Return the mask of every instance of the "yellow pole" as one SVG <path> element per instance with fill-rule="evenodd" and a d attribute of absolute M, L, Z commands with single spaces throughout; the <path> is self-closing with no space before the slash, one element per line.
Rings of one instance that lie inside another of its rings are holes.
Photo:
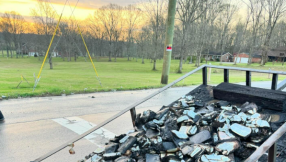
<path fill-rule="evenodd" d="M 39 79 L 42 69 L 44 65 L 49 52 L 51 46 L 54 38 L 56 34 L 56 32 L 58 28 L 62 15 L 63 14 L 61 14 L 58 22 L 55 30 L 53 34 L 53 36 L 51 40 L 47 51 L 43 62 L 38 75 L 37 78 L 38 79 Z"/>
<path fill-rule="evenodd" d="M 91 62 L 93 66 L 95 72 L 98 77 L 98 74 L 96 70 L 95 66 L 91 57 L 88 49 L 84 39 L 82 35 L 81 31 L 78 25 L 77 23 L 77 25 L 78 29 L 84 44 L 88 54 Z"/>

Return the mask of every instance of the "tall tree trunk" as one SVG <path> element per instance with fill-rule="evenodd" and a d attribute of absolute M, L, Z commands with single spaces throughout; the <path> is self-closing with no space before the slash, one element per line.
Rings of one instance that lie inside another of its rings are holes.
<path fill-rule="evenodd" d="M 109 51 L 109 60 L 107 61 L 111 62 L 111 51 Z"/>
<path fill-rule="evenodd" d="M 185 65 L 187 59 L 187 55 L 186 58 L 185 56 L 183 60 L 185 61 L 183 61 Z"/>
<path fill-rule="evenodd" d="M 112 44 L 111 39 L 110 37 L 109 46 L 109 60 L 107 61 L 111 62 L 111 56 L 112 50 L 111 52 L 112 48 L 111 46 L 112 46 L 111 42 Z"/>
<path fill-rule="evenodd" d="M 61 56 L 63 60 L 64 62 L 65 60 L 63 53 L 61 51 Z"/>
<path fill-rule="evenodd" d="M 53 69 L 52 56 L 51 52 L 50 54 L 49 52 L 49 59 L 50 69 Z"/>
<path fill-rule="evenodd" d="M 9 56 L 9 52 L 8 45 L 6 46 L 7 54 L 7 59 Z"/>
<path fill-rule="evenodd" d="M 199 60 L 198 56 L 198 52 L 196 50 L 196 61 L 195 66 L 198 66 L 198 58 Z"/>
<path fill-rule="evenodd" d="M 185 47 L 185 35 L 186 31 L 185 27 L 182 31 L 183 36 L 181 46 L 180 59 L 178 72 L 176 73 L 182 73 L 183 59 L 184 54 L 185 56 L 185 50 L 186 52 Z"/>
<path fill-rule="evenodd" d="M 146 63 L 144 61 L 144 60 L 143 47 L 144 49 L 143 45 L 141 48 L 142 60 L 142 64 Z"/>
<path fill-rule="evenodd" d="M 21 53 L 21 57 L 23 58 L 23 50 L 20 49 Z"/>
<path fill-rule="evenodd" d="M 77 59 L 77 56 L 75 51 L 74 56 L 74 60 L 76 63 Z"/>
<path fill-rule="evenodd" d="M 263 46 L 264 46 L 262 54 L 262 57 L 261 64 L 259 65 L 264 66 L 267 61 L 267 56 L 268 58 L 267 53 L 268 55 L 268 50 L 270 42 L 272 30 L 269 35 L 268 33 L 268 35 L 265 41 Z"/>
<path fill-rule="evenodd" d="M 192 64 L 193 62 L 193 56 L 191 54 L 189 64 Z"/>
<path fill-rule="evenodd" d="M 198 55 L 198 62 L 197 66 L 200 66 L 201 60 L 202 46 L 201 48 Z"/>
<path fill-rule="evenodd" d="M 183 58 L 182 54 L 180 54 L 180 59 L 178 72 L 176 73 L 182 73 L 182 70 Z"/>
<path fill-rule="evenodd" d="M 142 56 L 142 64 L 146 63 L 144 61 L 144 56 Z"/>
<path fill-rule="evenodd" d="M 156 69 L 156 59 L 154 59 L 153 65 L 153 69 L 151 69 L 155 71 Z"/>
<path fill-rule="evenodd" d="M 71 60 L 70 54 L 70 50 L 68 48 L 68 62 L 72 61 Z"/>
<path fill-rule="evenodd" d="M 11 58 L 13 58 L 13 51 L 11 49 L 11 45 L 9 45 L 9 49 Z"/>
<path fill-rule="evenodd" d="M 129 48 L 128 46 L 127 49 L 128 50 L 126 50 L 128 58 L 128 61 L 130 61 Z"/>
<path fill-rule="evenodd" d="M 14 45 L 14 49 L 16 52 L 16 58 L 18 58 L 19 54 L 19 47 L 17 43 L 15 44 Z"/>

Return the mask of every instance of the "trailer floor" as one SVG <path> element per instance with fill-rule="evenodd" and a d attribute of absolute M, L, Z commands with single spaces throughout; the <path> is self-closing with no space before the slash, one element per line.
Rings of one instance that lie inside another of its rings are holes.
<path fill-rule="evenodd" d="M 64 97 L 49 97 L 11 100 L 0 102 L 0 108 L 6 119 L 5 123 L 0 124 L 0 161 L 6 162 L 23 161 L 32 161 L 38 157 L 81 133 L 91 128 L 96 124 L 105 120 L 135 101 L 141 99 L 158 89 L 151 90 L 130 91 L 118 92 L 112 92 L 88 94 L 75 95 Z M 167 105 L 176 100 L 184 94 L 191 92 L 192 95 L 197 95 L 197 98 L 202 98 L 210 102 L 214 102 L 212 95 L 212 86 L 203 86 L 199 87 L 195 90 L 196 86 L 191 87 L 172 88 L 165 91 L 139 106 L 136 110 L 139 113 L 149 109 L 156 111 L 160 109 L 162 105 Z M 71 156 L 68 153 L 68 148 L 61 151 L 44 161 L 57 162 L 64 162 L 77 161 L 104 143 L 104 141 L 109 137 L 96 134 L 91 138 L 86 138 L 81 140 L 75 144 L 75 148 L 76 154 Z M 132 128 L 129 111 L 127 113 L 104 127 L 108 134 L 118 134 L 125 133 Z M 286 140 L 282 140 L 282 144 L 286 143 Z M 92 95 L 96 98 L 91 98 Z"/>

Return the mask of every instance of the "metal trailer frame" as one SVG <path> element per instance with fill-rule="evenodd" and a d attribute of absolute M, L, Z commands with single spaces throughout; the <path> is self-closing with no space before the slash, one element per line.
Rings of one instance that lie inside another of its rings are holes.
<path fill-rule="evenodd" d="M 286 72 L 280 71 L 259 70 L 255 69 L 245 68 L 233 67 L 221 66 L 207 65 L 205 64 L 187 73 L 181 77 L 169 84 L 163 87 L 157 91 L 138 101 L 127 107 L 123 110 L 106 120 L 102 122 L 93 128 L 78 136 L 74 138 L 54 149 L 45 154 L 31 162 L 40 162 L 56 153 L 65 148 L 76 142 L 112 121 L 122 115 L 128 111 L 130 111 L 133 126 L 135 127 L 136 111 L 135 107 L 139 105 L 157 95 L 184 79 L 198 71 L 202 70 L 202 77 L 203 85 L 207 85 L 207 68 L 211 68 L 224 69 L 224 82 L 229 82 L 229 70 L 233 70 L 244 71 L 246 72 L 246 86 L 251 86 L 251 72 L 262 73 L 273 74 L 272 79 L 271 90 L 279 90 L 280 87 L 284 86 L 285 83 L 281 83 L 281 84 L 277 86 L 278 79 L 278 75 L 286 75 Z M 257 161 L 269 148 L 268 158 L 268 162 L 275 162 L 276 156 L 276 142 L 286 131 L 286 122 L 276 131 L 244 162 L 250 162 Z"/>

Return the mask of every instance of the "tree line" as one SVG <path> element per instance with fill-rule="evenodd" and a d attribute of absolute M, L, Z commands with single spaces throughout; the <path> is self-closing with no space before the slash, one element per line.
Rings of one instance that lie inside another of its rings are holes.
<path fill-rule="evenodd" d="M 263 65 L 267 62 L 267 50 L 286 45 L 285 21 L 286 1 L 282 0 L 198 0 L 192 1 L 188 0 L 177 0 L 173 50 L 173 56 L 179 58 L 178 73 L 182 72 L 184 63 L 195 63 L 196 67 L 200 65 L 202 59 L 211 52 L 223 54 L 226 52 L 235 53 L 245 52 L 249 53 L 250 58 L 248 64 L 252 63 L 251 59 L 256 51 L 262 50 L 262 59 L 260 64 Z M 122 6 L 114 4 L 103 6 L 95 10 L 94 13 L 83 20 L 76 20 L 74 15 L 62 18 L 59 28 L 49 54 L 49 58 L 50 68 L 53 69 L 52 58 L 52 52 L 58 52 L 64 60 L 71 61 L 72 57 L 76 61 L 78 56 L 88 57 L 77 26 L 79 25 L 88 48 L 93 57 L 108 57 L 108 61 L 116 61 L 117 57 L 124 57 L 128 60 L 133 58 L 140 59 L 141 63 L 145 63 L 145 59 L 149 59 L 153 64 L 153 70 L 156 70 L 156 60 L 162 59 L 165 48 L 164 46 L 168 1 L 166 0 L 145 0 L 135 5 Z M 37 6 L 30 11 L 33 18 L 33 22 L 27 22 L 21 14 L 14 11 L 3 14 L 0 19 L 0 46 L 4 58 L 4 51 L 6 51 L 7 57 L 21 57 L 29 51 L 33 50 L 41 56 L 46 51 L 56 26 L 60 14 L 55 11 L 49 1 L 45 0 L 38 0 Z M 12 51 L 17 51 L 14 55 Z M 42 57 L 38 57 L 40 61 Z"/>

